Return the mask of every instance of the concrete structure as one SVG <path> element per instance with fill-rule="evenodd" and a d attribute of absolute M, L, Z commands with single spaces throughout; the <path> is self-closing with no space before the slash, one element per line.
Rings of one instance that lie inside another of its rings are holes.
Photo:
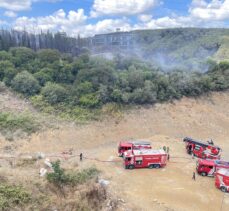
<path fill-rule="evenodd" d="M 118 32 L 103 34 L 98 34 L 91 38 L 91 43 L 92 47 L 108 47 L 110 48 L 115 47 L 113 48 L 127 49 L 132 48 L 134 43 L 134 33 L 132 32 L 119 32 L 118 30 Z"/>

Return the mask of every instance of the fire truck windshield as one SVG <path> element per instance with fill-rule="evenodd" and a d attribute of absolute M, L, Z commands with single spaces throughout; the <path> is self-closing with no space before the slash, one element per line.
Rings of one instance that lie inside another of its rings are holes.
<path fill-rule="evenodd" d="M 196 145 L 195 148 L 195 150 L 199 151 L 200 150 L 200 146 Z"/>

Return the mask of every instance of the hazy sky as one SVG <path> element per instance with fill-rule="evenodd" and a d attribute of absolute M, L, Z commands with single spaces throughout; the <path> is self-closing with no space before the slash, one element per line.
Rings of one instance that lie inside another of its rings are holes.
<path fill-rule="evenodd" d="M 27 30 L 33 32 L 44 31 L 48 30 L 53 31 L 64 31 L 71 35 L 76 36 L 80 34 L 83 36 L 93 35 L 99 33 L 111 32 L 116 30 L 116 28 L 126 31 L 133 29 L 153 29 L 179 27 L 229 27 L 229 0 L 0 0 L 0 24 L 2 28 L 14 28 L 18 30 Z"/>

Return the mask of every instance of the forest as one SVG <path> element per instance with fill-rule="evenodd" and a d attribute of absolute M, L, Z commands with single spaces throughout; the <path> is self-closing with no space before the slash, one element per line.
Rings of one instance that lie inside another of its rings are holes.
<path fill-rule="evenodd" d="M 173 29 L 141 30 L 126 32 L 117 32 L 101 35 L 97 35 L 99 41 L 98 43 L 96 37 L 81 38 L 80 34 L 76 37 L 69 37 L 66 33 L 62 32 L 51 33 L 49 31 L 36 34 L 29 33 L 25 31 L 5 30 L 4 29 L 0 30 L 0 50 L 8 51 L 12 47 L 27 47 L 37 51 L 41 49 L 56 49 L 62 53 L 69 53 L 74 56 L 90 51 L 94 54 L 101 53 L 110 53 L 114 55 L 119 54 L 123 56 L 130 55 L 146 61 L 167 71 L 177 68 L 194 71 L 207 71 L 208 67 L 206 63 L 209 57 L 213 58 L 218 61 L 229 60 L 229 29 L 216 29 L 212 28 L 208 29 L 204 28 L 177 28 Z M 125 43 L 126 39 L 130 39 L 129 44 Z"/>
<path fill-rule="evenodd" d="M 112 60 L 107 60 L 97 57 L 93 57 L 88 54 L 84 54 L 74 57 L 69 54 L 61 53 L 57 50 L 51 49 L 44 49 L 37 51 L 24 47 L 13 47 L 6 51 L 0 51 L 0 75 L 1 87 L 4 82 L 4 84 L 29 99 L 38 108 L 46 112 L 53 112 L 70 116 L 77 117 L 87 110 L 91 111 L 100 109 L 105 105 L 113 104 L 118 105 L 136 105 L 151 104 L 179 99 L 184 96 L 191 97 L 195 97 L 213 91 L 222 91 L 229 88 L 229 62 L 223 61 L 218 63 L 213 60 L 208 59 L 208 71 L 204 73 L 198 72 L 186 71 L 178 69 L 168 72 L 158 68 L 149 63 L 144 62 L 135 58 L 124 58 L 118 55 Z"/>

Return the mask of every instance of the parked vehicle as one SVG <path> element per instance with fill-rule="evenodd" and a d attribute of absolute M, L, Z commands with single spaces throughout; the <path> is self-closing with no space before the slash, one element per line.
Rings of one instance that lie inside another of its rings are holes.
<path fill-rule="evenodd" d="M 229 169 L 221 169 L 217 171 L 215 177 L 215 186 L 221 190 L 221 191 L 225 192 L 229 192 Z"/>
<path fill-rule="evenodd" d="M 130 150 L 148 149 L 151 149 L 151 143 L 148 141 L 123 141 L 119 143 L 118 148 L 118 154 L 121 158 L 122 157 L 124 152 Z"/>
<path fill-rule="evenodd" d="M 192 154 L 197 157 L 199 158 L 206 159 L 214 159 L 219 160 L 221 157 L 221 151 L 222 151 L 220 147 L 214 145 L 214 144 L 212 141 L 207 143 L 204 143 L 204 142 L 192 139 L 192 138 L 187 137 L 182 140 L 186 143 L 186 149 L 188 154 Z"/>
<path fill-rule="evenodd" d="M 124 166 L 126 169 L 143 168 L 151 168 L 149 169 L 156 168 L 160 168 L 165 166 L 167 161 L 167 155 L 164 150 L 160 149 L 161 150 L 154 150 L 150 149 L 146 150 L 147 149 L 143 149 L 139 150 L 131 150 L 124 152 L 123 160 L 124 162 Z"/>
<path fill-rule="evenodd" d="M 214 176 L 215 172 L 219 170 L 220 169 L 229 169 L 229 162 L 219 160 L 203 159 L 198 159 L 196 167 L 197 173 L 203 176 Z"/>

